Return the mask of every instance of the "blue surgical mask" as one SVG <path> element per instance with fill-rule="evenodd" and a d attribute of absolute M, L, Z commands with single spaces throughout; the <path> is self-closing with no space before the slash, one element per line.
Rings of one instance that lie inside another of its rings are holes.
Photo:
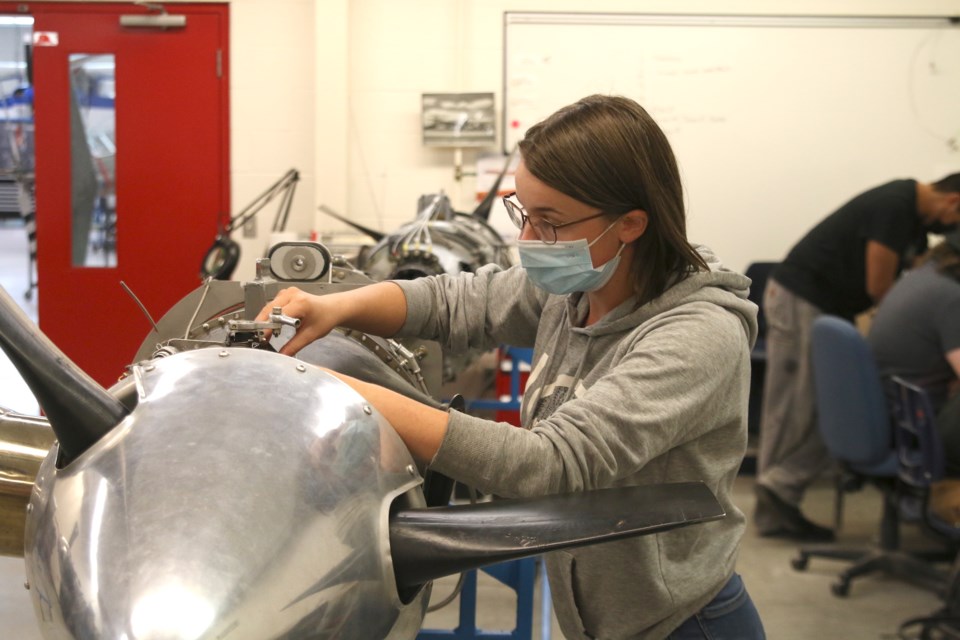
<path fill-rule="evenodd" d="M 622 243 L 615 256 L 599 267 L 594 268 L 589 248 L 594 244 L 616 224 L 615 222 L 589 244 L 585 238 L 573 241 L 558 241 L 553 244 L 546 244 L 538 240 L 518 240 L 518 248 L 522 265 L 531 281 L 537 286 L 552 294 L 563 295 L 575 292 L 585 292 L 597 290 L 608 282 L 618 267 L 621 254 L 625 245 Z"/>

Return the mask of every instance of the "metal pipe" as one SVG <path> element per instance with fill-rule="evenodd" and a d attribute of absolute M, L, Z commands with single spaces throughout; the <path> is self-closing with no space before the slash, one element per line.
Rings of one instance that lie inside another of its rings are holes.
<path fill-rule="evenodd" d="M 19 414 L 0 408 L 0 556 L 24 557 L 24 535 L 26 511 L 35 479 L 41 464 L 48 453 L 55 439 L 54 433 L 44 418 Z"/>

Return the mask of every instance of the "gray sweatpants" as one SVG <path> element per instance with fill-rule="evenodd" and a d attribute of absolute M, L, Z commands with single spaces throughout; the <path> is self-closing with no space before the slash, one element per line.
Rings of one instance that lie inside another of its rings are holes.
<path fill-rule="evenodd" d="M 805 490 L 832 462 L 818 432 L 810 350 L 810 336 L 814 320 L 823 313 L 820 309 L 786 289 L 770 277 L 765 290 L 763 306 L 767 322 L 767 359 L 760 427 L 760 446 L 757 483 L 767 487 L 788 503 L 799 505 Z"/>

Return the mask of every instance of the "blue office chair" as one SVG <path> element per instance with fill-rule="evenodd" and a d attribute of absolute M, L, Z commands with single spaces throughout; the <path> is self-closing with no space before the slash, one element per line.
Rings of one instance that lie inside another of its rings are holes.
<path fill-rule="evenodd" d="M 935 427 L 935 414 L 927 392 L 921 387 L 898 377 L 892 377 L 890 383 L 895 422 L 895 439 L 899 460 L 899 477 L 905 484 L 918 489 L 928 489 L 932 483 L 943 478 L 946 460 L 939 434 Z"/>
<path fill-rule="evenodd" d="M 953 547 L 960 544 L 960 530 L 952 523 L 945 522 L 936 516 L 930 508 L 930 486 L 946 476 L 946 458 L 943 444 L 935 424 L 935 414 L 927 392 L 922 387 L 898 377 L 893 377 L 889 382 L 892 397 L 895 429 L 895 439 L 899 465 L 898 478 L 902 486 L 905 500 L 911 498 L 917 520 L 931 532 Z M 952 552 L 932 556 L 938 560 L 951 560 Z"/>
<path fill-rule="evenodd" d="M 816 319 L 812 330 L 811 343 L 819 431 L 830 454 L 839 463 L 840 471 L 837 476 L 837 522 L 841 511 L 843 492 L 861 482 L 872 482 L 884 493 L 879 547 L 875 548 L 847 548 L 836 545 L 811 545 L 802 547 L 792 564 L 795 569 L 804 571 L 811 556 L 847 560 L 854 563 L 840 574 L 831 589 L 836 596 L 847 596 L 852 578 L 880 571 L 931 588 L 937 588 L 940 578 L 933 573 L 930 565 L 919 558 L 899 551 L 900 501 L 903 485 L 899 479 L 900 461 L 894 444 L 893 425 L 884 388 L 868 344 L 855 327 L 843 318 L 827 315 Z M 851 484 L 850 477 L 858 481 Z"/>
<path fill-rule="evenodd" d="M 941 587 L 938 591 L 944 603 L 943 607 L 932 614 L 906 620 L 900 628 L 900 637 L 907 637 L 907 631 L 916 629 L 919 633 L 908 636 L 921 638 L 960 637 L 960 554 L 956 553 L 960 538 L 960 530 L 951 523 L 944 522 L 931 511 L 929 503 L 931 485 L 945 475 L 946 460 L 943 445 L 935 425 L 935 415 L 927 392 L 922 388 L 899 377 L 892 377 L 888 384 L 894 408 L 896 445 L 899 459 L 899 478 L 903 484 L 914 492 L 914 500 L 919 505 L 920 521 L 930 530 L 951 544 L 954 548 L 932 559 L 947 562 L 953 557 L 952 566 L 939 574 L 935 573 L 929 578 Z"/>

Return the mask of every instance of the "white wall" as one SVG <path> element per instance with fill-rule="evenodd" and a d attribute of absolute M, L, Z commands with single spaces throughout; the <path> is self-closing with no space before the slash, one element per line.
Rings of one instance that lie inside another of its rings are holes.
<path fill-rule="evenodd" d="M 565 11 L 793 15 L 960 15 L 960 0 L 566 0 L 249 0 L 232 0 L 231 5 L 231 92 L 233 199 L 235 212 L 290 167 L 297 167 L 303 176 L 288 229 L 305 235 L 311 230 L 344 230 L 344 226 L 315 211 L 323 203 L 367 226 L 389 230 L 412 218 L 418 196 L 444 188 L 459 209 L 473 208 L 476 182 L 468 176 L 459 183 L 453 177 L 453 151 L 422 147 L 419 121 L 421 92 L 494 91 L 499 108 L 502 97 L 503 11 Z M 262 250 L 273 209 L 259 215 L 260 238 L 247 242 L 237 277 L 250 277 L 257 252 Z M 477 152 L 463 152 L 469 170 Z M 811 224 L 828 212 L 811 212 Z M 570 44 L 589 48 L 589 41 Z"/>
<path fill-rule="evenodd" d="M 313 0 L 235 0 L 230 3 L 230 100 L 231 215 L 239 212 L 291 168 L 298 169 L 301 177 L 287 227 L 291 231 L 309 230 L 312 224 L 316 174 L 315 170 L 317 138 L 315 123 L 316 71 L 321 65 L 317 38 L 319 33 L 314 21 L 315 9 Z M 241 243 L 241 263 L 234 275 L 239 279 L 253 278 L 255 259 L 263 254 L 279 203 L 279 197 L 256 215 L 257 238 L 245 239 L 238 230 L 232 236 Z"/>

